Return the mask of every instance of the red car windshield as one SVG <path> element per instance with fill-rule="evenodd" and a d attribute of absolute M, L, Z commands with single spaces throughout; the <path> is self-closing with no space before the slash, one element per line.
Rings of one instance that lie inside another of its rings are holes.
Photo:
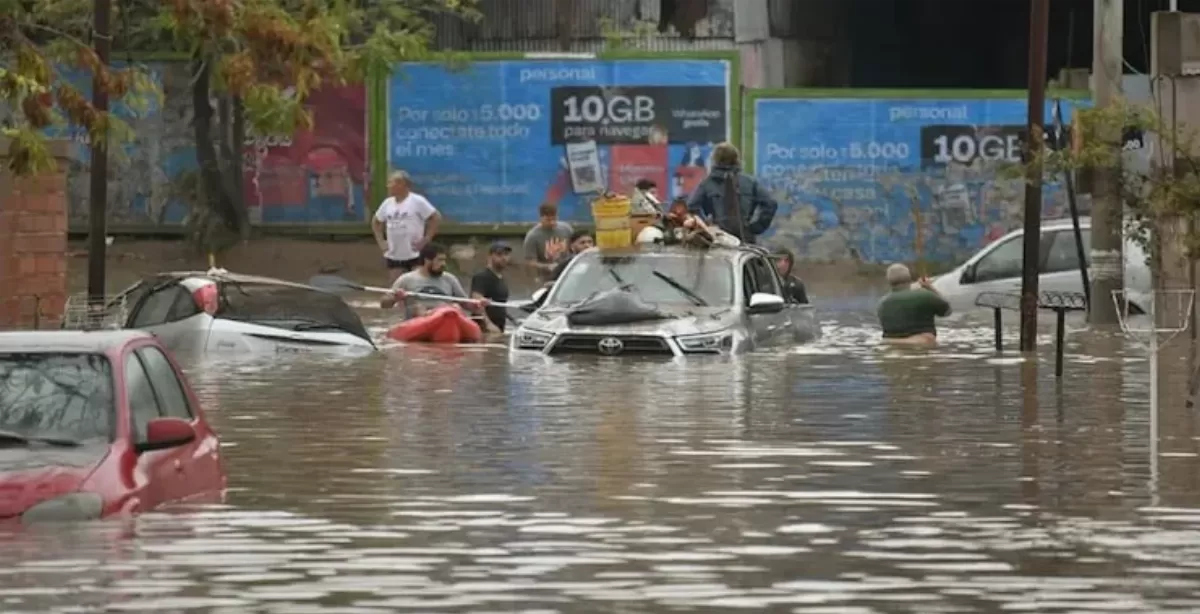
<path fill-rule="evenodd" d="M 109 361 L 105 355 L 84 353 L 0 353 L 0 444 L 4 439 L 13 440 L 78 442 L 96 439 L 110 440 L 114 429 L 115 408 L 112 369 Z"/>

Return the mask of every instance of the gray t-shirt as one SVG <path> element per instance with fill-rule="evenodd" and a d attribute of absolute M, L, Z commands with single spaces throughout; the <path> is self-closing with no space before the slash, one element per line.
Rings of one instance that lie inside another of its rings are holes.
<path fill-rule="evenodd" d="M 429 276 L 419 268 L 402 275 L 396 279 L 391 288 L 395 290 L 426 294 L 436 294 L 464 298 L 468 296 L 456 276 L 448 272 L 436 277 Z M 444 304 L 457 304 L 446 301 L 437 301 L 426 299 L 407 298 L 405 302 L 405 318 L 414 318 L 417 305 L 421 305 L 428 309 Z"/>
<path fill-rule="evenodd" d="M 540 263 L 547 264 L 551 262 L 546 256 L 546 243 L 555 238 L 567 241 L 573 232 L 572 227 L 568 224 L 560 221 L 551 229 L 544 228 L 540 223 L 536 225 L 526 234 L 523 245 L 523 251 L 527 260 L 535 260 Z"/>

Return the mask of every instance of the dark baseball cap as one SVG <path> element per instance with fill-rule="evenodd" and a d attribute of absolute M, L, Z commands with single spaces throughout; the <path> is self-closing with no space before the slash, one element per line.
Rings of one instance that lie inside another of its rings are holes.
<path fill-rule="evenodd" d="M 506 242 L 502 241 L 495 241 L 490 245 L 489 249 L 489 253 L 501 253 L 512 252 L 513 248 Z"/>

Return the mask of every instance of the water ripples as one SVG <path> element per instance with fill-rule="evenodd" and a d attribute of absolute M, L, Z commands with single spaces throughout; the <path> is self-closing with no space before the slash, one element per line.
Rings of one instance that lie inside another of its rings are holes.
<path fill-rule="evenodd" d="M 889 612 L 1200 612 L 1200 436 L 1194 414 L 1166 402 L 1158 474 L 1151 475 L 1147 456 L 1144 355 L 1115 339 L 1073 331 L 1068 338 L 1067 376 L 1059 383 L 1052 377 L 1052 330 L 1043 331 L 1043 356 L 1034 362 L 994 353 L 988 327 L 947 328 L 933 353 L 881 348 L 864 315 L 827 321 L 823 340 L 811 346 L 754 356 L 683 361 L 515 358 L 496 348 L 387 347 L 380 355 L 319 363 L 306 358 L 196 363 L 188 371 L 223 439 L 231 489 L 222 505 L 183 505 L 133 519 L 62 528 L 6 528 L 0 563 L 0 612 L 573 612 L 748 611 L 838 614 Z"/>

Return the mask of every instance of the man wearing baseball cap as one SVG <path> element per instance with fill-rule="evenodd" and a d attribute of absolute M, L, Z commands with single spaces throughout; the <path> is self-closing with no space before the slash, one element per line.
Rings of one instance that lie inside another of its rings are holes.
<path fill-rule="evenodd" d="M 471 298 L 486 299 L 494 303 L 505 303 L 509 297 L 509 289 L 504 279 L 503 274 L 509 264 L 513 248 L 503 241 L 496 241 L 489 246 L 486 267 L 472 277 L 470 285 Z M 489 306 L 485 308 L 486 317 L 481 325 L 485 332 L 504 333 L 507 317 L 506 307 Z"/>

